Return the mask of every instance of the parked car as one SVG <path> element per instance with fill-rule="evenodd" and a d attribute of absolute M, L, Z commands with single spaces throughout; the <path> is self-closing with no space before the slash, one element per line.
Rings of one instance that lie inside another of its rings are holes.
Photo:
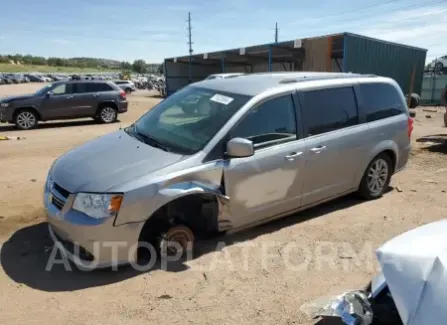
<path fill-rule="evenodd" d="M 103 123 L 111 123 L 116 121 L 118 114 L 126 112 L 128 105 L 125 92 L 112 83 L 108 82 L 69 81 L 67 82 L 57 82 L 47 85 L 33 94 L 21 96 L 14 96 L 2 98 L 0 102 L 0 112 L 1 122 L 14 123 L 16 127 L 23 130 L 35 128 L 39 121 L 45 121 L 63 119 L 71 119 L 91 117 Z"/>
<path fill-rule="evenodd" d="M 49 232 L 53 240 L 62 244 L 64 254 L 78 265 L 93 268 L 135 262 L 138 255 L 135 247 L 142 243 L 149 243 L 163 254 L 182 254 L 192 246 L 196 239 L 216 233 L 233 232 L 260 224 L 353 192 L 367 199 L 377 199 L 386 192 L 392 175 L 405 167 L 410 153 L 410 138 L 413 126 L 402 91 L 396 82 L 388 78 L 350 74 L 324 73 L 264 73 L 223 80 L 205 80 L 185 87 L 165 99 L 128 127 L 96 139 L 59 157 L 50 168 L 44 194 L 44 200 L 49 222 Z M 116 251 L 101 245 L 112 240 L 126 245 Z M 194 103 L 198 109 L 182 111 L 182 107 Z M 73 252 L 73 243 L 79 244 L 80 255 Z"/>
<path fill-rule="evenodd" d="M 445 68 L 447 68 L 447 55 L 446 55 L 439 58 L 434 59 L 428 66 L 429 66 L 429 70 L 441 71 Z"/>
<path fill-rule="evenodd" d="M 213 74 L 208 76 L 205 80 L 217 79 L 228 78 L 238 77 L 239 76 L 244 75 L 244 73 L 221 73 L 217 74 Z"/>
<path fill-rule="evenodd" d="M 44 79 L 37 75 L 29 74 L 27 76 L 31 83 L 32 82 L 44 82 Z"/>
<path fill-rule="evenodd" d="M 127 80 L 118 80 L 113 82 L 115 83 L 115 84 L 126 92 L 126 94 L 130 94 L 136 90 L 135 84 L 131 81 Z"/>

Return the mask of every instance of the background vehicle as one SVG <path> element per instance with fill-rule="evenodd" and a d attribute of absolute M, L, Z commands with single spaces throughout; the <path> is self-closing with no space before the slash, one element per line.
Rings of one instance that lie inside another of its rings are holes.
<path fill-rule="evenodd" d="M 2 98 L 0 105 L 2 122 L 14 123 L 20 129 L 31 129 L 36 127 L 39 121 L 46 121 L 60 119 L 70 119 L 92 117 L 102 123 L 111 123 L 117 120 L 117 114 L 126 112 L 128 105 L 125 92 L 112 83 L 108 82 L 95 81 L 90 82 L 86 81 L 70 81 L 66 82 L 57 82 L 45 86 L 34 94 Z"/>
<path fill-rule="evenodd" d="M 129 127 L 97 139 L 71 151 L 57 160 L 50 171 L 48 181 L 69 193 L 55 204 L 47 199 L 51 186 L 45 193 L 52 239 L 75 240 L 83 247 L 90 259 L 103 266 L 113 263 L 110 252 L 93 250 L 92 241 L 109 240 L 111 232 L 116 240 L 124 240 L 131 247 L 144 240 L 152 243 L 161 249 L 175 242 L 177 250 L 186 250 L 195 239 L 215 233 L 245 229 L 353 192 L 366 199 L 377 199 L 387 191 L 391 176 L 405 166 L 409 157 L 412 122 L 400 87 L 391 79 L 372 76 L 330 73 L 304 73 L 272 74 L 266 73 L 221 80 L 207 80 L 187 86 L 162 101 Z M 100 209 L 92 211 L 89 202 L 96 199 L 96 195 L 118 203 L 112 212 Z M 86 221 L 82 226 L 70 220 L 72 213 L 83 213 Z M 117 257 L 120 264 L 137 258 L 125 250 Z M 56 219 L 54 214 L 73 200 L 79 203 L 62 211 L 67 215 Z M 67 174 L 68 166 L 80 172 Z M 113 151 L 108 149 L 113 142 Z"/>
<path fill-rule="evenodd" d="M 445 68 L 447 68 L 447 55 L 435 59 L 429 64 L 430 70 L 441 71 Z"/>
<path fill-rule="evenodd" d="M 115 84 L 126 92 L 126 94 L 130 94 L 136 90 L 135 84 L 132 81 L 128 80 L 118 80 L 113 82 L 115 83 Z"/>

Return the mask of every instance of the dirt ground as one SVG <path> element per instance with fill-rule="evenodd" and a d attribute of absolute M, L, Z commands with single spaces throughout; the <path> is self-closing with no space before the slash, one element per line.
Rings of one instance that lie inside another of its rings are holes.
<path fill-rule="evenodd" d="M 414 147 L 409 165 L 405 170 L 393 177 L 391 190 L 381 199 L 370 202 L 359 201 L 350 196 L 275 222 L 248 231 L 203 243 L 193 260 L 166 270 L 156 267 L 146 272 L 138 272 L 129 268 L 123 268 L 116 272 L 105 270 L 91 272 L 65 271 L 61 266 L 45 271 L 50 252 L 51 242 L 47 234 L 42 206 L 42 190 L 48 169 L 56 157 L 88 140 L 105 134 L 131 123 L 159 100 L 150 96 L 150 92 L 138 92 L 130 96 L 129 113 L 120 116 L 120 122 L 112 125 L 97 125 L 90 120 L 48 123 L 33 131 L 16 131 L 9 125 L 0 125 L 0 135 L 24 137 L 26 139 L 0 141 L 0 243 L 2 243 L 0 259 L 0 324 L 108 324 L 313 324 L 302 305 L 322 295 L 337 294 L 347 289 L 363 287 L 377 270 L 373 250 L 392 237 L 412 228 L 444 217 L 447 206 L 447 165 L 446 161 L 447 145 L 442 143 L 447 137 L 441 110 L 425 111 L 418 109 L 413 136 Z M 0 96 L 34 91 L 39 85 L 0 86 Z M 225 240 L 226 247 L 215 250 L 218 240 Z M 424 136 L 434 136 L 428 143 Z M 330 257 L 322 262 L 322 255 Z"/>

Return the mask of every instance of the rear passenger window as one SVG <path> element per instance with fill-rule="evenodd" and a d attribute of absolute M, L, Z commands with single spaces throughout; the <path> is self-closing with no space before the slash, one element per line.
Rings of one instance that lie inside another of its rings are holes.
<path fill-rule="evenodd" d="M 344 88 L 337 88 L 312 91 L 307 91 L 303 93 L 302 98 L 304 99 L 303 103 L 303 118 L 308 128 L 308 136 L 316 135 L 344 128 L 358 124 L 358 114 L 356 98 L 352 87 L 346 87 Z"/>
<path fill-rule="evenodd" d="M 361 84 L 360 88 L 363 100 L 367 123 L 370 122 L 398 115 L 406 111 L 405 105 L 398 91 L 392 85 L 377 83 L 373 83 L 369 84 Z"/>
<path fill-rule="evenodd" d="M 297 138 L 294 106 L 291 95 L 287 95 L 269 100 L 252 109 L 235 127 L 231 132 L 231 137 L 241 137 L 253 141 L 255 149 L 293 140 Z"/>
<path fill-rule="evenodd" d="M 108 84 L 102 83 L 89 83 L 91 84 L 87 84 L 87 92 L 98 92 L 109 91 L 113 90 Z"/>

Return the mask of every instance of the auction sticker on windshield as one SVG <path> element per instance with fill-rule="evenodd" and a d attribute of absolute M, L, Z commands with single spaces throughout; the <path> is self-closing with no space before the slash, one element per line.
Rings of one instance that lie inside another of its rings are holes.
<path fill-rule="evenodd" d="M 233 100 L 233 98 L 224 95 L 216 94 L 210 98 L 210 100 L 221 104 L 226 105 L 230 104 Z"/>

